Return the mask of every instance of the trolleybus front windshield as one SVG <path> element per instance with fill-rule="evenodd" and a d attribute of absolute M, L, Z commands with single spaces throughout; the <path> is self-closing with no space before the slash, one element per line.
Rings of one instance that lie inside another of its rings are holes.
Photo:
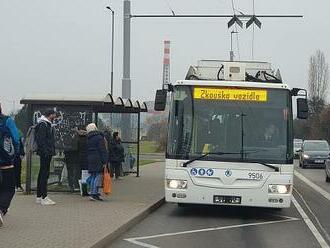
<path fill-rule="evenodd" d="M 292 163 L 292 123 L 291 98 L 288 90 L 276 89 L 265 89 L 213 87 L 185 86 L 176 86 L 172 94 L 167 151 L 167 158 L 180 159 L 191 159 L 207 152 L 219 152 L 238 153 L 219 156 L 213 154 L 202 159 L 206 160 L 227 161 L 257 161 L 271 163 Z"/>

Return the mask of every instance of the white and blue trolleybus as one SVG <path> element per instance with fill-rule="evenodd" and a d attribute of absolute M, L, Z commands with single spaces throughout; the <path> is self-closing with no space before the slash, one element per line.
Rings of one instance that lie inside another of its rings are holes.
<path fill-rule="evenodd" d="M 279 72 L 275 74 L 269 63 L 261 62 L 234 62 L 202 60 L 195 66 L 190 67 L 185 80 L 180 80 L 173 84 L 163 86 L 162 90 L 157 91 L 154 110 L 163 111 L 166 105 L 169 109 L 168 132 L 166 156 L 165 191 L 166 201 L 182 204 L 203 204 L 234 205 L 277 208 L 288 208 L 291 202 L 293 183 L 294 160 L 293 145 L 293 123 L 292 98 L 296 96 L 297 112 L 297 117 L 303 119 L 307 118 L 308 111 L 306 90 L 297 88 L 290 89 L 288 85 L 283 83 Z"/>

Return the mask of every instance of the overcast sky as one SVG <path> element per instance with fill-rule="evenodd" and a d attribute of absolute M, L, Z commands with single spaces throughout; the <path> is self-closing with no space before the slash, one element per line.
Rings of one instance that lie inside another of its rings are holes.
<path fill-rule="evenodd" d="M 101 94 L 109 92 L 110 78 L 110 65 L 111 17 L 105 6 L 110 4 L 116 12 L 115 21 L 115 77 L 114 96 L 121 96 L 122 60 L 122 0 L 0 0 L 0 99 L 6 112 L 12 109 L 14 100 L 17 108 L 19 100 L 25 95 L 38 93 L 77 94 Z M 171 81 L 183 79 L 189 66 L 196 63 L 198 59 L 229 59 L 230 32 L 227 28 L 228 19 L 132 19 L 131 57 L 132 99 L 152 100 L 156 89 L 160 87 L 162 80 L 163 39 L 171 39 Z M 321 49 L 330 61 L 330 25 L 328 20 L 330 1 L 320 0 L 309 1 L 305 0 L 255 0 L 256 14 L 304 14 L 304 19 L 261 19 L 263 25 L 262 30 L 255 29 L 255 60 L 267 61 L 280 68 L 283 79 L 292 87 L 305 87 L 307 83 L 309 57 L 317 49 Z M 132 14 L 170 14 L 169 6 L 178 14 L 233 14 L 230 0 L 132 0 Z M 239 35 L 239 57 L 243 60 L 251 60 L 252 29 L 248 30 L 242 29 Z M 248 14 L 252 14 L 252 0 L 234 0 L 236 9 Z M 237 42 L 234 43 L 235 52 L 238 58 Z"/>

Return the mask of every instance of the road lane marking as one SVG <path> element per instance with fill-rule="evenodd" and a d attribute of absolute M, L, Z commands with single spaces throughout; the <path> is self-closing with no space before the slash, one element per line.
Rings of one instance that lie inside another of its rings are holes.
<path fill-rule="evenodd" d="M 140 245 L 138 246 L 149 248 L 160 248 L 157 246 L 151 245 L 144 242 L 138 241 L 140 240 L 149 239 L 160 238 L 165 237 L 182 235 L 189 234 L 205 232 L 221 230 L 225 230 L 244 227 L 255 226 L 266 225 L 271 224 L 288 222 L 300 220 L 300 219 L 292 217 L 284 217 L 287 219 L 274 221 L 262 222 L 252 223 L 235 225 L 220 227 L 213 228 L 209 228 L 194 230 L 178 232 L 171 233 L 167 233 L 155 235 L 140 237 L 131 238 L 125 239 L 124 240 L 133 244 Z"/>
<path fill-rule="evenodd" d="M 323 238 L 322 236 L 313 223 L 305 212 L 300 205 L 296 200 L 295 197 L 292 196 L 292 201 L 294 204 L 299 213 L 302 217 L 305 223 L 312 233 L 322 248 L 329 248 L 329 247 L 327 243 Z"/>
<path fill-rule="evenodd" d="M 301 180 L 307 184 L 309 186 L 319 193 L 328 200 L 330 201 L 330 193 L 329 193 L 325 190 L 320 187 L 308 179 L 300 173 L 299 172 L 295 170 L 294 172 L 295 176 L 296 176 Z"/>
<path fill-rule="evenodd" d="M 330 237 L 326 230 L 324 228 L 314 212 L 313 211 L 305 200 L 300 192 L 294 187 L 294 190 L 298 195 L 303 203 L 306 207 L 307 209 L 311 214 L 315 220 L 317 224 L 324 234 L 328 242 L 330 242 Z"/>

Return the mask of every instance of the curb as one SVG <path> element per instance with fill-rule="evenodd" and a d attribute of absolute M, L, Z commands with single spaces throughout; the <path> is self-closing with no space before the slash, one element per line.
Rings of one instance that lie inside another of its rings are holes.
<path fill-rule="evenodd" d="M 150 214 L 156 210 L 160 207 L 165 203 L 165 197 L 163 197 L 163 198 L 153 204 L 149 206 L 145 209 L 138 213 L 126 223 L 121 226 L 113 232 L 108 235 L 90 247 L 91 248 L 104 248 L 109 247 L 114 240 L 131 228 L 140 222 Z"/>

